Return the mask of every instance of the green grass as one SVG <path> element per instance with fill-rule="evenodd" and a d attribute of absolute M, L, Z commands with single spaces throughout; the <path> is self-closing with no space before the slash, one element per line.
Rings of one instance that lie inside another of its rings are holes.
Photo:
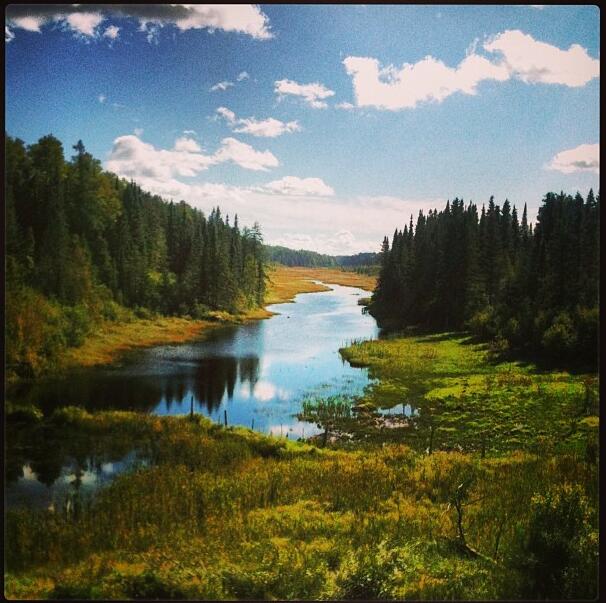
<path fill-rule="evenodd" d="M 455 452 L 421 455 L 405 445 L 366 446 L 364 450 L 320 449 L 309 444 L 268 437 L 240 428 L 223 428 L 203 418 L 141 416 L 135 413 L 109 412 L 94 414 L 68 407 L 44 421 L 46 430 L 54 430 L 58 440 L 78 439 L 101 450 L 134 447 L 147 453 L 153 464 L 119 476 L 76 516 L 56 512 L 12 509 L 7 512 L 5 594 L 10 598 L 182 598 L 205 599 L 264 598 L 301 599 L 338 598 L 513 598 L 524 595 L 525 571 L 517 560 L 532 517 L 529 510 L 535 495 L 567 487 L 579 488 L 590 509 L 584 534 L 597 546 L 597 470 L 576 453 L 553 455 L 518 452 L 497 458 L 480 459 L 477 455 Z M 470 484 L 465 497 L 463 523 L 468 550 L 459 546 L 454 496 L 461 482 Z"/>
<path fill-rule="evenodd" d="M 391 437 L 422 449 L 428 447 L 433 427 L 433 449 L 457 449 L 495 454 L 518 449 L 533 451 L 574 449 L 579 453 L 597 445 L 598 419 L 598 382 L 596 374 L 575 374 L 559 371 L 540 371 L 535 366 L 518 362 L 500 362 L 493 360 L 486 346 L 473 343 L 463 334 L 453 333 L 427 336 L 406 336 L 357 344 L 341 350 L 342 355 L 354 365 L 370 367 L 370 375 L 380 380 L 368 388 L 360 404 L 367 410 L 391 408 L 398 409 L 400 404 L 409 404 L 419 411 L 419 416 L 411 420 L 409 426 L 377 434 L 361 416 L 357 436 L 371 439 Z"/>

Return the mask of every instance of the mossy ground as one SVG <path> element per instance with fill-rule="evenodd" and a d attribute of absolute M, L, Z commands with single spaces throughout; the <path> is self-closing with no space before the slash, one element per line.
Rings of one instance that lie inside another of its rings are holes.
<path fill-rule="evenodd" d="M 341 350 L 342 355 L 355 366 L 368 366 L 371 376 L 379 380 L 368 388 L 360 403 L 361 413 L 357 424 L 359 437 L 395 439 L 423 449 L 429 446 L 433 429 L 432 449 L 456 449 L 496 454 L 521 448 L 532 451 L 574 449 L 585 452 L 588 445 L 597 447 L 598 405 L 598 379 L 596 373 L 574 374 L 563 371 L 543 371 L 528 363 L 499 361 L 493 357 L 486 345 L 474 343 L 464 333 L 448 333 L 437 335 L 400 335 L 377 341 L 363 342 Z M 376 423 L 375 409 L 390 409 L 402 415 L 402 405 L 410 404 L 419 414 L 412 417 L 401 428 L 376 430 L 371 427 Z"/>

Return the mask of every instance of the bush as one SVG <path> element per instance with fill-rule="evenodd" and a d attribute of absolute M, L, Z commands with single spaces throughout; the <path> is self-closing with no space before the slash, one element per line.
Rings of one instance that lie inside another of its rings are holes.
<path fill-rule="evenodd" d="M 483 339 L 490 339 L 495 337 L 497 333 L 497 318 L 493 307 L 489 305 L 487 307 L 473 315 L 471 319 L 468 322 L 468 327 L 473 334 Z"/>
<path fill-rule="evenodd" d="M 212 312 L 210 307 L 204 304 L 200 303 L 195 303 L 192 309 L 191 314 L 192 318 L 199 320 L 208 319 L 212 318 L 211 312 Z"/>
<path fill-rule="evenodd" d="M 63 312 L 65 335 L 66 342 L 68 346 L 77 346 L 82 345 L 86 336 L 91 331 L 92 323 L 89 313 L 86 307 L 82 305 L 76 305 L 78 306 L 66 307 Z"/>
<path fill-rule="evenodd" d="M 134 309 L 135 316 L 138 318 L 146 320 L 150 320 L 154 318 L 155 318 L 155 313 L 149 309 L 144 307 L 139 306 Z"/>
<path fill-rule="evenodd" d="M 384 542 L 376 548 L 366 548 L 352 555 L 344 562 L 337 578 L 338 596 L 343 599 L 358 600 L 363 600 L 387 598 L 392 598 L 394 573 L 399 563 L 399 556 L 397 550 L 387 548 Z"/>
<path fill-rule="evenodd" d="M 151 570 L 147 570 L 140 574 L 128 577 L 124 581 L 123 590 L 128 597 L 136 600 L 143 599 L 143 600 L 182 599 L 186 598 L 185 593 L 178 588 L 170 584 Z"/>
<path fill-rule="evenodd" d="M 571 356 L 577 348 L 578 342 L 576 331 L 573 323 L 568 313 L 562 312 L 556 316 L 551 325 L 544 333 L 541 342 L 542 346 L 547 353 L 554 358 L 562 357 L 566 358 Z"/>
<path fill-rule="evenodd" d="M 569 598 L 578 599 L 594 599 L 597 595 L 598 558 L 597 531 L 592 528 L 590 507 L 580 487 L 565 485 L 553 489 L 544 495 L 535 495 L 531 501 L 529 524 L 521 545 L 521 559 L 519 566 L 522 572 L 521 597 L 557 599 Z"/>
<path fill-rule="evenodd" d="M 599 309 L 597 306 L 592 308 L 581 307 L 577 307 L 575 313 L 575 322 L 577 326 L 579 349 L 585 353 L 589 359 L 595 361 L 598 353 L 599 339 Z"/>

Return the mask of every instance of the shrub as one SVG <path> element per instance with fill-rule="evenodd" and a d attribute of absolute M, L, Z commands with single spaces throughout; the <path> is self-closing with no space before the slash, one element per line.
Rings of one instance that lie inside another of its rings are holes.
<path fill-rule="evenodd" d="M 588 502 L 579 486 L 564 485 L 555 488 L 543 495 L 536 495 L 531 499 L 530 517 L 525 536 L 521 541 L 519 566 L 522 574 L 521 593 L 522 597 L 558 599 L 567 598 L 580 599 L 585 598 L 594 599 L 597 594 L 598 561 L 597 556 L 597 531 L 592 529 L 590 508 Z"/>
<path fill-rule="evenodd" d="M 497 333 L 497 327 L 496 314 L 492 306 L 488 305 L 487 307 L 473 315 L 471 319 L 468 322 L 468 327 L 473 334 L 483 339 L 489 339 L 495 337 Z"/>
<path fill-rule="evenodd" d="M 92 323 L 89 313 L 86 307 L 81 304 L 76 306 L 66 307 L 63 312 L 65 335 L 66 342 L 68 346 L 77 346 L 82 345 L 87 334 L 91 331 Z"/>
<path fill-rule="evenodd" d="M 387 548 L 386 543 L 381 543 L 377 548 L 367 547 L 349 556 L 343 564 L 337 578 L 338 596 L 343 599 L 358 600 L 364 600 L 386 598 L 391 598 L 393 589 L 393 582 L 395 571 L 399 563 L 399 556 L 397 550 Z"/>
<path fill-rule="evenodd" d="M 562 357 L 569 357 L 575 350 L 578 343 L 576 331 L 573 323 L 568 313 L 563 312 L 556 316 L 551 325 L 544 333 L 541 342 L 542 346 L 549 355 L 555 358 Z"/>

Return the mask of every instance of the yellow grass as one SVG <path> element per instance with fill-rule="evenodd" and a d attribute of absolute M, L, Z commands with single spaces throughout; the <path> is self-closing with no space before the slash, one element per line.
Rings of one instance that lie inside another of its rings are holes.
<path fill-rule="evenodd" d="M 376 283 L 376 277 L 332 268 L 317 268 L 276 266 L 270 273 L 270 284 L 266 304 L 279 303 L 292 300 L 297 293 L 324 291 L 329 288 L 312 282 L 314 280 L 318 280 L 324 283 L 358 287 L 370 292 L 374 290 Z"/>
<path fill-rule="evenodd" d="M 87 367 L 111 363 L 121 353 L 134 348 L 165 344 L 183 343 L 196 337 L 204 330 L 217 325 L 217 323 L 178 317 L 162 317 L 151 320 L 143 319 L 137 319 L 127 323 L 103 323 L 100 328 L 86 339 L 82 346 L 70 349 L 66 354 L 64 360 L 66 366 L 80 366 Z"/>
<path fill-rule="evenodd" d="M 68 350 L 62 360 L 65 367 L 88 367 L 112 363 L 121 353 L 135 348 L 158 345 L 182 343 L 200 337 L 204 331 L 229 323 L 268 318 L 274 314 L 264 308 L 259 308 L 240 315 L 231 315 L 225 312 L 217 313 L 218 321 L 198 320 L 180 317 L 160 317 L 152 319 L 135 319 L 130 322 L 108 322 L 101 324 L 98 330 L 87 338 L 82 346 Z M 326 291 L 328 287 L 314 283 L 312 280 L 321 280 L 325 282 L 359 287 L 371 291 L 376 281 L 374 277 L 328 268 L 291 268 L 277 265 L 269 273 L 269 284 L 265 304 L 292 302 L 295 296 L 300 293 Z"/>

